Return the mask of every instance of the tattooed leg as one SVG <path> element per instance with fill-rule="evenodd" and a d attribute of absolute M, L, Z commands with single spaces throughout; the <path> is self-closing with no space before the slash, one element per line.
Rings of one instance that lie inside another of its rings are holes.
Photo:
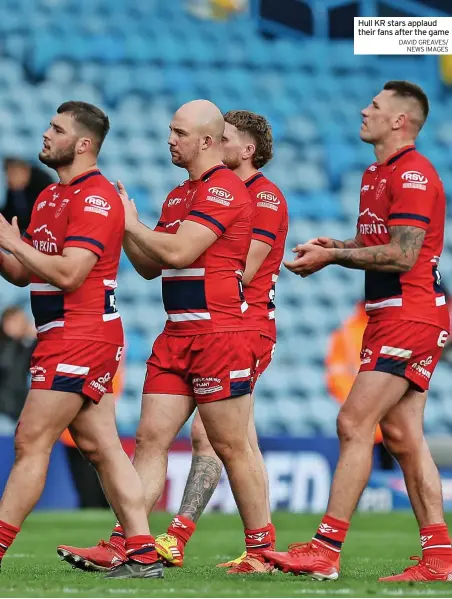
<path fill-rule="evenodd" d="M 192 427 L 192 437 L 193 455 L 191 468 L 187 480 L 179 512 L 178 513 L 185 516 L 196 523 L 207 505 L 221 477 L 222 465 L 220 460 L 214 451 L 208 439 L 203 424 L 197 411 Z"/>

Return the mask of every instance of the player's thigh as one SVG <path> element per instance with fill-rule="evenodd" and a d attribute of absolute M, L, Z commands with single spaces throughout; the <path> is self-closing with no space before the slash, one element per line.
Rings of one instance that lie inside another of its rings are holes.
<path fill-rule="evenodd" d="M 191 415 L 196 406 L 193 397 L 185 395 L 161 394 L 144 394 L 142 398 L 141 415 L 137 433 L 137 444 L 159 445 L 168 448 L 181 428 Z"/>
<path fill-rule="evenodd" d="M 46 448 L 51 447 L 80 411 L 84 403 L 84 398 L 80 394 L 40 389 L 33 389 L 29 392 L 20 416 L 15 439 L 16 447 L 31 445 L 35 448 L 39 447 Z"/>
<path fill-rule="evenodd" d="M 248 431 L 248 438 L 251 446 L 255 451 L 258 447 L 258 439 L 255 420 L 254 412 L 256 408 L 255 405 L 255 393 L 253 392 L 250 399 L 250 410 L 247 429 Z"/>
<path fill-rule="evenodd" d="M 367 371 L 358 373 L 351 390 L 339 413 L 338 424 L 339 431 L 346 429 L 355 428 L 354 433 L 367 432 L 375 427 L 394 405 L 398 403 L 407 391 L 409 384 L 407 380 L 401 377 L 388 373 L 376 371 Z"/>
<path fill-rule="evenodd" d="M 427 397 L 427 392 L 421 390 L 410 388 L 403 397 L 386 415 L 380 423 L 381 428 L 385 445 L 391 450 L 397 453 L 410 448 L 417 447 L 423 443 L 423 430 L 424 414 Z"/>
<path fill-rule="evenodd" d="M 208 439 L 216 451 L 239 449 L 243 449 L 244 445 L 248 442 L 248 424 L 251 406 L 251 396 L 248 394 L 217 401 L 199 404 L 198 409 L 207 433 Z"/>
<path fill-rule="evenodd" d="M 116 425 L 115 402 L 115 398 L 112 393 L 108 393 L 103 396 L 101 401 L 97 404 L 90 401 L 87 401 L 69 427 L 74 440 L 81 451 L 90 461 L 94 461 L 96 457 L 103 454 L 110 449 L 116 449 L 121 446 Z"/>
<path fill-rule="evenodd" d="M 202 448 L 210 445 L 206 430 L 201 418 L 199 411 L 196 409 L 191 428 L 191 440 L 192 446 L 194 450 L 198 450 Z"/>

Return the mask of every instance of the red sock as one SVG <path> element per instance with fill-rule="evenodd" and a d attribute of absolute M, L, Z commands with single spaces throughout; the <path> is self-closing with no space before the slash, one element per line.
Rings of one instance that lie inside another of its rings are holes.
<path fill-rule="evenodd" d="M 110 537 L 110 543 L 121 552 L 125 552 L 125 536 L 124 531 L 121 525 L 117 521 L 114 527 Z"/>
<path fill-rule="evenodd" d="M 340 552 L 348 530 L 350 523 L 342 520 L 337 519 L 329 515 L 325 515 L 321 522 L 313 539 L 325 545 L 330 549 L 338 553 Z"/>
<path fill-rule="evenodd" d="M 139 563 L 146 564 L 151 564 L 157 561 L 159 557 L 155 548 L 155 540 L 153 536 L 149 535 L 139 535 L 127 538 L 125 542 L 125 549 L 127 558 Z"/>
<path fill-rule="evenodd" d="M 13 542 L 16 536 L 20 529 L 7 523 L 3 521 L 0 521 L 0 563 L 6 551 L 10 546 Z"/>
<path fill-rule="evenodd" d="M 256 554 L 261 554 L 265 551 L 271 548 L 271 536 L 270 525 L 268 524 L 264 528 L 253 530 L 245 529 L 245 545 L 247 553 Z"/>
<path fill-rule="evenodd" d="M 421 544 L 423 553 L 423 557 L 436 556 L 442 556 L 445 558 L 452 558 L 452 552 L 451 541 L 448 532 L 447 526 L 444 522 L 438 524 L 434 524 L 421 528 L 420 531 Z"/>
<path fill-rule="evenodd" d="M 270 522 L 268 525 L 270 532 L 271 547 L 269 548 L 272 550 L 274 550 L 276 545 L 276 529 L 273 523 Z"/>
<path fill-rule="evenodd" d="M 196 523 L 184 516 L 180 515 L 176 515 L 173 519 L 167 531 L 169 534 L 173 535 L 183 543 L 184 547 L 190 539 L 192 535 L 196 529 Z"/>

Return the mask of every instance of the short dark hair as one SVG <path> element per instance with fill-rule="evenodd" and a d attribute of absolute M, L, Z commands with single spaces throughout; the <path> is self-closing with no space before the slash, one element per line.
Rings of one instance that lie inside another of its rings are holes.
<path fill-rule="evenodd" d="M 384 86 L 384 90 L 394 91 L 397 96 L 416 100 L 420 107 L 422 112 L 422 122 L 419 123 L 419 129 L 421 129 L 427 118 L 429 113 L 429 103 L 427 95 L 419 85 L 405 80 L 390 80 Z"/>
<path fill-rule="evenodd" d="M 252 163 L 255 168 L 259 169 L 266 165 L 273 157 L 273 139 L 271 126 L 265 117 L 252 112 L 241 110 L 228 111 L 224 116 L 226 122 L 237 128 L 238 131 L 249 134 L 255 143 L 256 147 L 256 151 L 252 158 Z"/>
<path fill-rule="evenodd" d="M 73 116 L 74 120 L 83 128 L 93 135 L 96 147 L 96 153 L 98 154 L 101 148 L 103 142 L 110 128 L 109 118 L 100 108 L 88 103 L 80 101 L 67 101 L 60 105 L 57 110 L 57 114 L 69 113 Z"/>

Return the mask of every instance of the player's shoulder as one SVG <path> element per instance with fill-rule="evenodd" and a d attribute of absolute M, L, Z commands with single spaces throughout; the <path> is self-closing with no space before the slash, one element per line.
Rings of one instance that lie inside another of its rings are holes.
<path fill-rule="evenodd" d="M 83 194 L 84 195 L 101 195 L 107 196 L 112 199 L 121 201 L 119 194 L 114 183 L 110 181 L 104 176 L 100 174 L 99 176 L 93 177 L 83 182 L 78 187 Z M 77 189 L 75 189 L 73 194 L 77 193 Z"/>
<path fill-rule="evenodd" d="M 405 183 L 410 184 L 427 185 L 430 181 L 430 184 L 440 182 L 440 177 L 431 161 L 425 156 L 416 150 L 404 154 L 399 161 L 395 163 L 392 175 L 400 178 Z"/>
<path fill-rule="evenodd" d="M 251 180 L 251 184 L 248 188 L 248 190 L 254 197 L 257 202 L 269 202 L 269 203 L 286 205 L 287 203 L 284 195 L 280 188 L 272 181 L 266 177 L 262 172 L 258 174 L 262 176 L 257 177 L 255 181 Z"/>
<path fill-rule="evenodd" d="M 378 168 L 378 162 L 374 162 L 371 164 L 364 170 L 363 177 L 370 174 L 375 173 L 375 172 Z"/>

